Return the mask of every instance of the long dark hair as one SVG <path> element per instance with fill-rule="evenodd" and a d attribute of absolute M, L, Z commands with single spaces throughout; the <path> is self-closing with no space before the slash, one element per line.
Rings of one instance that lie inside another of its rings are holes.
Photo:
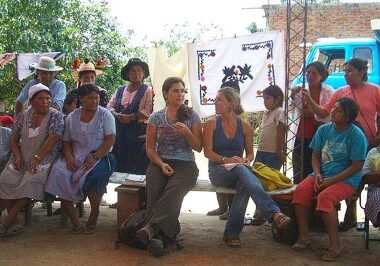
<path fill-rule="evenodd" d="M 312 66 L 316 68 L 318 72 L 322 77 L 320 82 L 324 82 L 327 78 L 329 76 L 329 72 L 328 71 L 322 62 L 318 61 L 316 61 L 307 65 L 306 70 L 307 70 Z"/>
<path fill-rule="evenodd" d="M 86 96 L 92 92 L 96 92 L 99 96 L 100 93 L 99 90 L 97 86 L 93 84 L 83 84 L 85 85 L 81 85 L 78 89 L 78 94 L 81 98 L 82 97 Z"/>
<path fill-rule="evenodd" d="M 179 122 L 183 122 L 190 119 L 193 112 L 192 108 L 191 108 L 184 104 L 181 104 L 178 110 L 177 111 L 177 118 Z M 171 87 L 175 84 L 180 83 L 185 87 L 185 84 L 183 80 L 177 77 L 168 77 L 164 82 L 162 86 L 162 91 L 163 95 L 166 93 L 168 93 Z"/>

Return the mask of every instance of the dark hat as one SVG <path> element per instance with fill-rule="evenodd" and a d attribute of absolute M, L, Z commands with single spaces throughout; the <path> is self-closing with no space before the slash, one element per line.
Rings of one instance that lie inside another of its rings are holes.
<path fill-rule="evenodd" d="M 144 71 L 144 79 L 148 77 L 149 75 L 149 68 L 147 64 L 138 58 L 133 58 L 128 61 L 128 63 L 122 68 L 121 73 L 121 77 L 125 80 L 130 81 L 128 74 L 132 66 L 138 65 L 141 66 Z"/>

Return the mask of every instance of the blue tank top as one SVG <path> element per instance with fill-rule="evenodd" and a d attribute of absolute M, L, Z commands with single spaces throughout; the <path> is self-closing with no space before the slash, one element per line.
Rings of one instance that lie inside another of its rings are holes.
<path fill-rule="evenodd" d="M 216 116 L 216 123 L 214 132 L 213 137 L 213 151 L 222 156 L 229 157 L 237 156 L 242 157 L 244 150 L 244 136 L 243 131 L 242 122 L 240 118 L 237 119 L 237 127 L 235 135 L 233 139 L 228 139 L 223 130 L 221 116 Z M 217 163 L 209 161 L 209 167 Z"/>

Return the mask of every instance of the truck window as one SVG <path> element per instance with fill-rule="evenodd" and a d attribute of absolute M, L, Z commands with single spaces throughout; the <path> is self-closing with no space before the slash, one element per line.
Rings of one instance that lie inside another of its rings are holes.
<path fill-rule="evenodd" d="M 371 72 L 372 70 L 373 63 L 372 56 L 372 50 L 369 48 L 355 48 L 354 51 L 353 56 L 355 57 L 364 59 L 368 61 L 368 72 Z"/>
<path fill-rule="evenodd" d="M 314 57 L 314 61 L 321 61 L 325 66 L 328 69 L 329 73 L 338 72 L 343 72 L 343 65 L 345 61 L 345 50 L 343 49 L 318 49 Z"/>

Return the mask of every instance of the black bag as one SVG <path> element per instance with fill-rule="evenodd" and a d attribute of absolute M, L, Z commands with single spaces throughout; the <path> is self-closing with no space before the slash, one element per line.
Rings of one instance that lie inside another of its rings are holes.
<path fill-rule="evenodd" d="M 141 228 L 145 226 L 144 215 L 145 217 L 145 210 L 141 210 L 131 214 L 124 222 L 121 226 L 119 231 L 118 234 L 118 239 L 115 244 L 115 248 L 118 249 L 120 243 L 123 243 L 129 246 L 136 248 L 142 249 L 146 249 L 146 245 L 139 241 L 137 237 L 137 231 L 141 229 Z"/>
<path fill-rule="evenodd" d="M 298 236 L 298 232 L 295 214 L 294 207 L 291 201 L 284 200 L 278 199 L 274 197 L 273 200 L 276 202 L 282 213 L 286 215 L 291 218 L 291 219 L 290 223 L 284 228 L 285 229 L 279 230 L 275 227 L 274 223 L 272 223 L 272 233 L 273 239 L 277 242 L 290 244 L 294 244 L 297 240 Z"/>

